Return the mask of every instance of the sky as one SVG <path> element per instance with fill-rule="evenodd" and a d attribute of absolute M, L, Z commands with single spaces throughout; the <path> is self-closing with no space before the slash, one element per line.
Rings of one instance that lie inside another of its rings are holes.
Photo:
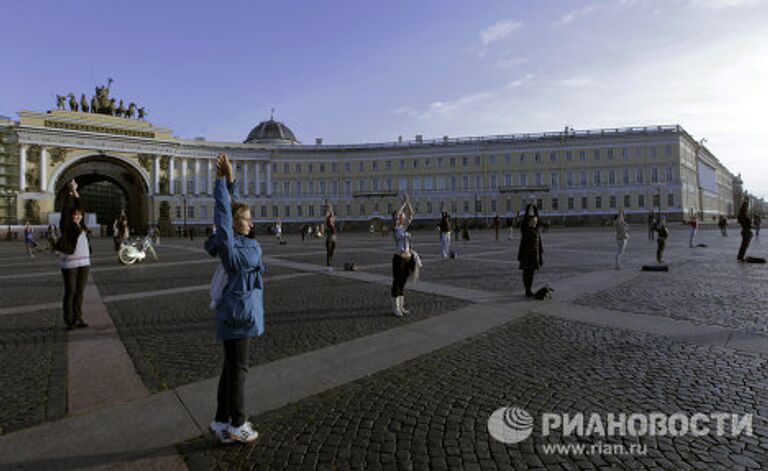
<path fill-rule="evenodd" d="M 146 107 L 148 120 L 186 139 L 201 136 L 213 141 L 243 141 L 252 127 L 271 116 L 287 124 L 301 141 L 310 145 L 320 136 L 326 144 L 388 142 L 423 135 L 424 139 L 550 131 L 680 123 L 695 139 L 700 139 L 734 173 L 741 174 L 748 191 L 768 198 L 768 134 L 763 129 L 768 98 L 768 0 L 612 0 L 608 1 L 390 0 L 383 2 L 361 0 L 203 1 L 3 1 L 3 51 L 0 60 L 0 115 L 16 118 L 19 110 L 43 111 L 54 107 L 55 94 L 93 94 L 94 87 L 114 78 L 111 95 Z"/>

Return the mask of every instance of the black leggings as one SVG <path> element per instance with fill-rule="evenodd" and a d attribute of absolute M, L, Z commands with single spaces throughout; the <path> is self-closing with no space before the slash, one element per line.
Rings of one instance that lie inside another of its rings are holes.
<path fill-rule="evenodd" d="M 532 292 L 531 291 L 531 289 L 534 278 L 535 271 L 533 270 L 523 270 L 523 281 L 526 293 Z"/>
<path fill-rule="evenodd" d="M 63 275 L 65 292 L 63 300 L 63 314 L 65 323 L 69 326 L 73 325 L 77 322 L 83 322 L 82 306 L 84 289 L 89 275 L 89 266 L 84 266 L 75 268 L 61 270 Z"/>
<path fill-rule="evenodd" d="M 217 408 L 215 420 L 219 422 L 230 422 L 232 426 L 237 427 L 242 426 L 246 419 L 244 400 L 244 389 L 248 368 L 248 339 L 233 339 L 223 341 L 224 351 L 224 363 L 219 381 L 217 397 Z"/>
<path fill-rule="evenodd" d="M 329 266 L 331 265 L 336 245 L 336 242 L 333 240 L 326 239 L 325 246 L 326 244 L 326 265 Z"/>
<path fill-rule="evenodd" d="M 739 250 L 737 257 L 738 260 L 743 260 L 746 254 L 746 252 L 753 236 L 753 233 L 750 231 L 741 231 L 742 238 Z"/>
<path fill-rule="evenodd" d="M 407 260 L 398 255 L 394 255 L 392 268 L 393 272 L 393 282 L 391 290 L 391 296 L 395 297 L 404 296 L 404 288 L 409 275 L 414 265 L 414 260 L 412 256 L 411 259 Z"/>

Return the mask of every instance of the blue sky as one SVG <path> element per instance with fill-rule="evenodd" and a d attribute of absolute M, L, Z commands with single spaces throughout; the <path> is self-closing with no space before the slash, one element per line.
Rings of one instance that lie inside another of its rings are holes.
<path fill-rule="evenodd" d="M 269 117 L 271 108 L 307 144 L 322 136 L 326 143 L 385 142 L 420 134 L 430 138 L 561 130 L 566 124 L 578 129 L 652 124 L 681 124 L 697 138 L 707 137 L 707 146 L 756 193 L 768 197 L 768 134 L 762 128 L 768 101 L 768 0 L 468 1 L 325 1 L 157 2 L 33 1 L 4 2 L 4 44 L 0 79 L 0 114 L 15 117 L 17 111 L 51 109 L 54 94 L 88 93 L 112 76 L 114 95 L 147 107 L 148 120 L 183 137 L 205 136 L 209 140 L 242 141 L 252 126 Z"/>

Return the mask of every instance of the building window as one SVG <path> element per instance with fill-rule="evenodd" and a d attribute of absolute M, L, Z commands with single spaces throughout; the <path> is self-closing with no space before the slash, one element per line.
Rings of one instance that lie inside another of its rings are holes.
<path fill-rule="evenodd" d="M 314 185 L 314 181 L 309 181 L 308 184 L 308 193 L 309 195 L 313 195 L 315 190 Z"/>
<path fill-rule="evenodd" d="M 660 193 L 659 195 L 658 193 L 653 195 L 653 207 L 660 207 Z"/>
<path fill-rule="evenodd" d="M 656 168 L 652 168 L 651 173 L 651 182 L 656 183 L 658 182 L 658 169 Z"/>
<path fill-rule="evenodd" d="M 379 213 L 380 206 L 378 201 L 377 200 L 374 204 L 373 212 L 377 214 Z"/>
<path fill-rule="evenodd" d="M 392 162 L 390 160 L 386 160 L 388 161 L 385 161 L 385 170 L 391 170 L 392 166 Z"/>
<path fill-rule="evenodd" d="M 512 174 L 508 173 L 506 174 L 505 175 L 505 186 L 510 187 L 512 186 Z"/>
<path fill-rule="evenodd" d="M 430 158 L 426 158 L 424 162 L 424 167 L 426 168 L 430 168 L 431 164 L 431 160 Z"/>
<path fill-rule="evenodd" d="M 638 207 L 640 208 L 644 208 L 645 206 L 645 204 L 644 195 L 638 195 Z"/>
<path fill-rule="evenodd" d="M 574 198 L 572 197 L 568 197 L 568 208 L 569 210 L 573 210 L 574 208 Z"/>
<path fill-rule="evenodd" d="M 283 173 L 288 174 L 290 173 L 290 164 L 286 163 L 285 163 L 283 167 Z"/>
<path fill-rule="evenodd" d="M 559 203 L 558 198 L 552 198 L 551 203 L 553 211 L 554 210 L 558 210 L 559 208 Z"/>
<path fill-rule="evenodd" d="M 580 171 L 580 185 L 583 186 L 587 186 L 587 173 L 585 170 L 581 170 L 583 171 Z"/>
<path fill-rule="evenodd" d="M 320 181 L 319 184 L 319 188 L 320 194 L 326 194 L 326 182 L 324 181 Z"/>
<path fill-rule="evenodd" d="M 481 157 L 479 156 L 475 156 L 475 166 L 477 166 L 481 165 Z"/>
<path fill-rule="evenodd" d="M 490 157 L 489 155 L 489 165 L 491 166 L 495 166 L 496 162 L 496 157 L 495 155 L 491 155 Z"/>
<path fill-rule="evenodd" d="M 609 199 L 609 204 L 610 208 L 616 208 L 616 197 L 614 196 L 610 196 Z"/>
<path fill-rule="evenodd" d="M 337 171 L 337 163 L 334 162 L 333 164 L 332 162 L 331 171 L 334 173 L 338 172 Z"/>
<path fill-rule="evenodd" d="M 602 207 L 602 199 L 600 196 L 596 196 L 595 199 L 595 208 L 597 209 L 601 209 Z"/>
<path fill-rule="evenodd" d="M 544 209 L 543 200 L 544 199 L 537 199 L 537 200 L 536 204 L 538 209 L 542 210 Z"/>
<path fill-rule="evenodd" d="M 351 163 L 349 162 L 345 162 L 344 165 L 344 169 L 346 172 L 350 172 L 351 170 Z"/>
<path fill-rule="evenodd" d="M 573 187 L 574 184 L 573 173 L 572 171 L 567 171 L 566 174 L 566 186 L 569 187 Z"/>
<path fill-rule="evenodd" d="M 506 210 L 507 212 L 511 212 L 512 210 L 512 199 L 510 198 L 509 197 L 506 201 Z"/>
<path fill-rule="evenodd" d="M 672 145 L 667 144 L 665 148 L 665 153 L 666 157 L 672 157 L 672 152 L 673 148 Z"/>
<path fill-rule="evenodd" d="M 445 180 L 445 176 L 438 176 L 437 178 L 436 189 L 439 191 L 443 191 L 446 189 Z"/>
<path fill-rule="evenodd" d="M 176 219 L 180 219 L 182 216 L 182 210 L 180 206 L 176 206 L 175 209 L 175 215 Z"/>
<path fill-rule="evenodd" d="M 520 176 L 520 186 L 524 187 L 528 186 L 527 178 L 527 174 L 525 173 L 521 173 Z"/>
<path fill-rule="evenodd" d="M 475 211 L 476 213 L 480 213 L 483 211 L 482 208 L 482 200 L 478 199 L 476 199 L 475 202 Z"/>
<path fill-rule="evenodd" d="M 464 213 L 468 213 L 469 211 L 469 202 L 468 200 L 464 200 L 463 205 L 463 211 Z"/>
<path fill-rule="evenodd" d="M 311 203 L 308 207 L 308 214 L 310 217 L 315 216 L 315 206 L 312 204 Z M 349 210 L 348 209 L 347 214 L 349 214 Z"/>
<path fill-rule="evenodd" d="M 626 208 L 630 208 L 630 197 L 629 195 L 625 195 L 624 198 L 624 205 L 622 205 Z"/>
<path fill-rule="evenodd" d="M 451 168 L 455 168 L 456 164 L 456 159 L 455 157 L 451 157 L 449 160 L 449 165 Z"/>
<path fill-rule="evenodd" d="M 509 154 L 505 154 L 504 158 L 506 166 L 511 164 L 511 155 Z"/>
<path fill-rule="evenodd" d="M 572 152 L 570 151 L 566 151 L 566 160 L 568 161 L 572 161 Z"/>
<path fill-rule="evenodd" d="M 525 163 L 526 159 L 526 155 L 525 153 L 521 153 L 520 156 L 520 163 L 523 164 Z"/>
<path fill-rule="evenodd" d="M 373 161 L 372 164 L 372 169 L 373 171 L 377 171 L 378 169 L 378 161 Z M 322 172 L 322 169 L 321 170 Z"/>
<path fill-rule="evenodd" d="M 365 209 L 365 205 L 366 204 L 362 203 L 359 206 L 359 215 L 365 215 L 366 213 Z"/>
<path fill-rule="evenodd" d="M 415 193 L 416 192 L 421 190 L 421 178 L 416 176 L 415 176 L 413 177 L 412 178 L 412 189 Z"/>
<path fill-rule="evenodd" d="M 273 218 L 277 218 L 278 216 L 278 208 L 277 206 L 273 206 L 272 209 L 273 210 L 272 213 Z"/>
<path fill-rule="evenodd" d="M 608 171 L 608 175 L 609 185 L 614 185 L 615 183 L 615 172 L 612 168 Z"/>
<path fill-rule="evenodd" d="M 475 187 L 477 190 L 481 190 L 483 187 L 483 180 L 482 175 L 476 175 L 475 182 Z"/>
<path fill-rule="evenodd" d="M 638 158 L 642 158 L 643 156 L 643 148 L 639 146 L 637 147 L 636 148 L 636 157 Z"/>
<path fill-rule="evenodd" d="M 622 158 L 627 158 L 629 154 L 628 149 L 627 147 L 623 147 L 622 150 Z"/>
<path fill-rule="evenodd" d="M 607 156 L 608 160 L 613 160 L 614 156 L 614 150 L 612 149 L 608 149 L 607 152 Z"/>
<path fill-rule="evenodd" d="M 601 171 L 599 170 L 595 170 L 593 176 L 593 181 L 595 186 L 600 186 L 601 184 Z"/>
<path fill-rule="evenodd" d="M 668 193 L 668 199 L 667 206 L 670 208 L 674 207 L 674 194 L 670 193 L 669 195 Z"/>
<path fill-rule="evenodd" d="M 455 214 L 458 210 L 457 202 L 456 201 L 452 201 L 451 204 L 451 212 Z"/>
<path fill-rule="evenodd" d="M 629 184 L 629 170 L 627 169 L 623 169 L 622 176 L 624 185 L 625 184 Z"/>
<path fill-rule="evenodd" d="M 399 180 L 398 185 L 399 183 L 399 190 L 404 191 L 405 191 L 408 189 L 407 182 L 407 177 L 400 177 Z"/>
<path fill-rule="evenodd" d="M 284 216 L 286 217 L 290 217 L 290 206 L 288 205 L 285 206 L 285 211 Z"/>
<path fill-rule="evenodd" d="M 469 188 L 469 176 L 464 175 L 463 177 L 462 175 L 462 189 L 464 190 L 468 190 Z"/>
<path fill-rule="evenodd" d="M 404 170 L 405 166 L 405 160 L 400 160 L 399 162 L 399 166 L 400 170 Z"/>
<path fill-rule="evenodd" d="M 643 183 L 643 172 L 642 168 L 638 168 L 640 169 L 637 169 L 636 178 L 636 182 L 639 183 Z"/>
<path fill-rule="evenodd" d="M 309 163 L 308 166 L 308 173 L 313 173 L 314 166 L 313 163 Z"/>
<path fill-rule="evenodd" d="M 534 161 L 538 163 L 541 159 L 540 158 L 540 153 L 536 152 L 534 157 Z"/>
<path fill-rule="evenodd" d="M 673 170 L 672 167 L 668 167 L 666 170 L 666 181 L 668 182 L 672 182 L 674 178 L 673 174 Z"/>
<path fill-rule="evenodd" d="M 385 180 L 385 187 L 386 191 L 391 191 L 392 189 L 392 181 L 391 177 L 387 177 Z"/>
<path fill-rule="evenodd" d="M 656 158 L 657 156 L 657 149 L 655 146 L 651 146 L 653 147 L 650 147 L 650 157 L 652 158 Z"/>
<path fill-rule="evenodd" d="M 580 161 L 586 161 L 586 151 L 582 150 L 583 151 L 579 151 L 579 157 Z"/>
<path fill-rule="evenodd" d="M 443 158 L 439 158 L 437 159 L 438 169 L 442 169 L 443 167 Z"/>
<path fill-rule="evenodd" d="M 295 173 L 300 174 L 301 172 L 301 165 L 300 163 L 296 163 L 295 166 Z"/>
<path fill-rule="evenodd" d="M 601 158 L 601 154 L 599 149 L 595 149 L 593 152 L 594 158 L 594 160 L 600 160 Z"/>
<path fill-rule="evenodd" d="M 490 189 L 492 190 L 496 190 L 497 188 L 497 176 L 495 175 L 490 175 Z"/>
<path fill-rule="evenodd" d="M 453 191 L 457 190 L 457 177 L 455 176 L 451 176 L 450 183 L 450 189 Z"/>
<path fill-rule="evenodd" d="M 286 197 L 287 196 L 290 194 L 290 182 L 288 181 L 284 181 L 283 184 L 283 193 Z"/>
<path fill-rule="evenodd" d="M 497 210 L 497 203 L 496 199 L 492 199 L 491 202 L 491 212 L 494 212 L 494 214 Z"/>
<path fill-rule="evenodd" d="M 297 215 L 298 217 L 302 217 L 303 215 L 303 208 L 301 205 L 297 205 L 296 210 Z"/>
<path fill-rule="evenodd" d="M 587 197 L 581 197 L 581 208 L 583 209 L 587 209 L 588 207 L 588 201 Z"/>
<path fill-rule="evenodd" d="M 550 161 L 552 162 L 556 162 L 557 158 L 557 156 L 556 152 L 550 152 Z"/>
<path fill-rule="evenodd" d="M 433 209 L 432 203 L 433 202 L 429 201 L 427 203 L 427 213 L 430 214 L 432 213 Z"/>
<path fill-rule="evenodd" d="M 345 194 L 349 196 L 350 194 L 351 196 L 351 181 L 349 180 L 345 180 L 344 184 Z"/>
<path fill-rule="evenodd" d="M 543 174 L 539 172 L 538 171 L 535 175 L 536 181 L 536 185 L 538 186 L 542 186 L 544 185 L 543 178 Z"/>
<path fill-rule="evenodd" d="M 267 208 L 264 204 L 263 206 L 262 204 L 260 213 L 262 218 L 266 218 L 267 216 Z"/>
<path fill-rule="evenodd" d="M 468 158 L 466 157 L 462 157 L 462 165 L 463 167 L 467 167 L 468 165 Z"/>
<path fill-rule="evenodd" d="M 360 172 L 364 172 L 364 161 L 363 163 L 362 161 L 358 163 L 358 171 Z"/>
<path fill-rule="evenodd" d="M 352 204 L 347 203 L 345 207 L 345 214 L 349 216 L 350 215 L 352 214 L 351 205 Z M 312 211 L 310 215 L 314 215 Z M 312 210 L 312 207 L 310 207 L 310 210 Z"/>

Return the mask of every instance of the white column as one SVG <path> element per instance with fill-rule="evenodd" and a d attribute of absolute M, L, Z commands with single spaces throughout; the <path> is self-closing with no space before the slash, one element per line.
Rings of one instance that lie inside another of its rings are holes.
<path fill-rule="evenodd" d="M 19 176 L 19 191 L 24 192 L 26 189 L 26 179 L 27 157 L 27 145 L 21 145 L 20 148 Z"/>
<path fill-rule="evenodd" d="M 153 190 L 154 194 L 160 194 L 160 156 L 155 156 L 153 162 Z"/>
<path fill-rule="evenodd" d="M 194 192 L 196 196 L 200 193 L 200 160 L 195 158 L 194 163 Z"/>
<path fill-rule="evenodd" d="M 214 161 L 210 159 L 207 162 L 207 187 L 206 189 L 208 194 L 213 195 L 214 179 Z"/>
<path fill-rule="evenodd" d="M 247 161 L 243 161 L 242 165 L 243 181 L 241 186 L 242 190 L 242 195 L 247 197 L 248 193 L 248 165 Z"/>
<path fill-rule="evenodd" d="M 40 154 L 39 159 L 39 188 L 40 192 L 46 192 L 47 174 L 47 167 L 48 163 L 47 154 L 48 152 L 46 148 L 41 146 Z"/>
<path fill-rule="evenodd" d="M 186 196 L 187 192 L 187 171 L 188 163 L 187 159 L 180 159 L 181 169 L 182 170 L 181 175 L 181 180 L 182 182 L 181 187 L 181 194 Z"/>
<path fill-rule="evenodd" d="M 255 188 L 255 193 L 258 197 L 260 194 L 260 164 L 257 160 L 254 165 Z"/>
<path fill-rule="evenodd" d="M 169 194 L 173 195 L 175 192 L 174 182 L 175 178 L 175 158 L 170 156 L 169 161 L 168 174 L 169 190 Z"/>
<path fill-rule="evenodd" d="M 272 189 L 271 168 L 271 163 L 268 162 L 266 165 L 267 173 L 266 179 L 267 187 L 267 196 L 272 196 Z"/>

